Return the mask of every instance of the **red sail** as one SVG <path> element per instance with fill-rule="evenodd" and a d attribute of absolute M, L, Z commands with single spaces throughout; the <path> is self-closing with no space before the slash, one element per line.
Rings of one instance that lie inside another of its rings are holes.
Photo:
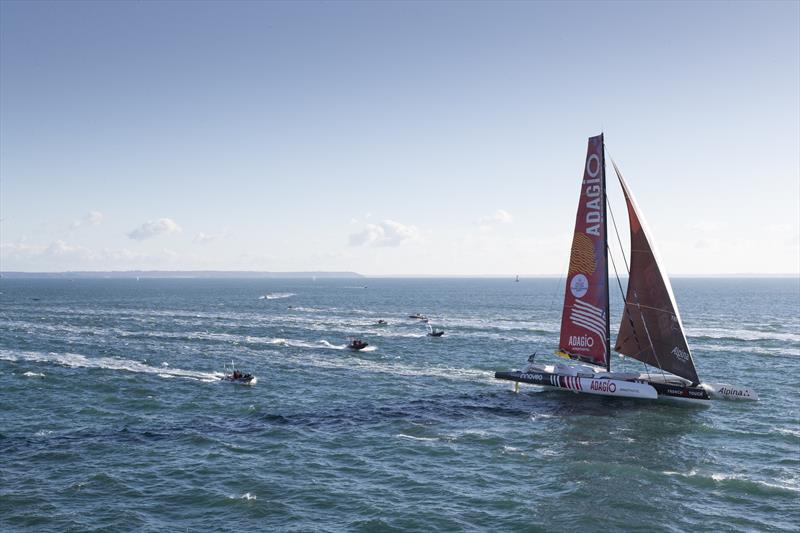
<path fill-rule="evenodd" d="M 560 354 L 599 365 L 606 364 L 608 290 L 607 292 L 607 257 L 605 251 L 606 241 L 604 216 L 605 188 L 605 176 L 603 146 L 603 135 L 589 138 L 587 156 L 585 165 L 567 278 L 559 347 Z"/>
<path fill-rule="evenodd" d="M 631 238 L 630 272 L 624 311 L 616 344 L 615 351 L 634 358 L 696 383 L 699 381 L 669 280 L 663 274 L 656 250 L 648 236 L 649 231 L 639 209 L 618 168 L 613 166 L 623 189 L 628 209 Z"/>

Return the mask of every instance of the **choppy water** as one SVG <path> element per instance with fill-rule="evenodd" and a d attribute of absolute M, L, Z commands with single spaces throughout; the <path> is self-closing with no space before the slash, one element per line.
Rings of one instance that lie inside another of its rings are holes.
<path fill-rule="evenodd" d="M 752 385 L 762 398 L 758 403 L 716 402 L 705 408 L 577 395 L 528 387 L 516 396 L 508 383 L 493 380 L 493 371 L 519 367 L 531 351 L 551 352 L 557 342 L 562 284 L 557 280 L 306 280 L 3 280 L 0 284 L 0 520 L 1 530 L 270 530 L 303 531 L 483 530 L 796 531 L 800 520 L 800 428 L 797 397 L 800 354 L 800 284 L 797 279 L 674 279 L 675 292 L 702 380 Z M 259 376 L 254 388 L 219 382 L 226 360 Z M 447 333 L 440 339 L 426 337 L 423 325 L 406 317 L 413 312 L 425 313 Z M 356 354 L 344 348 L 347 335 L 362 335 L 374 349 Z M 390 325 L 373 326 L 380 317 Z"/>

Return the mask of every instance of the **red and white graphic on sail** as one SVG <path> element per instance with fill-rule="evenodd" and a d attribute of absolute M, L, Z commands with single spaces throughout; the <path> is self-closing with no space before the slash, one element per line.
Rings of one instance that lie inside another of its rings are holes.
<path fill-rule="evenodd" d="M 589 362 L 601 365 L 605 364 L 607 355 L 606 350 L 607 269 L 605 247 L 604 200 L 605 174 L 603 162 L 603 135 L 589 138 L 571 253 L 561 325 L 560 350 L 573 357 Z"/>

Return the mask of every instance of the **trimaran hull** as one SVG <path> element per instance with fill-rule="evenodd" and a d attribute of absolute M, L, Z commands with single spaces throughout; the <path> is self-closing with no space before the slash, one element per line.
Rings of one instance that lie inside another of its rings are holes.
<path fill-rule="evenodd" d="M 758 396 L 752 389 L 724 384 L 710 384 L 702 383 L 698 387 L 677 381 L 651 379 L 641 375 L 634 377 L 619 373 L 624 379 L 616 379 L 613 373 L 601 377 L 582 375 L 563 374 L 546 367 L 522 371 L 495 372 L 495 378 L 514 382 L 515 386 L 520 383 L 528 384 L 580 393 L 604 396 L 658 400 L 670 400 L 703 402 L 714 399 L 749 400 L 757 400 Z"/>

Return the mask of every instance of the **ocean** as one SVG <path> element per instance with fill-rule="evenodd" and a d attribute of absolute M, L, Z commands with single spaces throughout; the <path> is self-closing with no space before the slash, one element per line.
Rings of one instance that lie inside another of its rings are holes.
<path fill-rule="evenodd" d="M 752 279 L 673 279 L 673 286 L 701 380 L 750 386 L 760 394 L 759 402 L 716 401 L 700 406 L 599 397 L 525 386 L 515 395 L 511 383 L 493 379 L 494 371 L 521 368 L 530 352 L 545 361 L 557 346 L 564 280 L 552 279 L 354 279 L 141 279 L 0 279 L 0 530 L 5 531 L 601 531 L 797 531 L 800 526 L 800 420 L 798 409 L 800 358 L 800 281 L 796 278 Z M 254 387 L 219 380 L 230 361 L 259 379 Z M 421 312 L 446 333 L 442 338 L 426 337 L 426 326 L 407 315 Z M 347 336 L 360 336 L 371 345 L 360 353 L 346 349 Z M 640 369 L 642 364 L 614 356 L 614 368 Z M 620 296 L 615 293 L 611 315 L 619 318 Z"/>

